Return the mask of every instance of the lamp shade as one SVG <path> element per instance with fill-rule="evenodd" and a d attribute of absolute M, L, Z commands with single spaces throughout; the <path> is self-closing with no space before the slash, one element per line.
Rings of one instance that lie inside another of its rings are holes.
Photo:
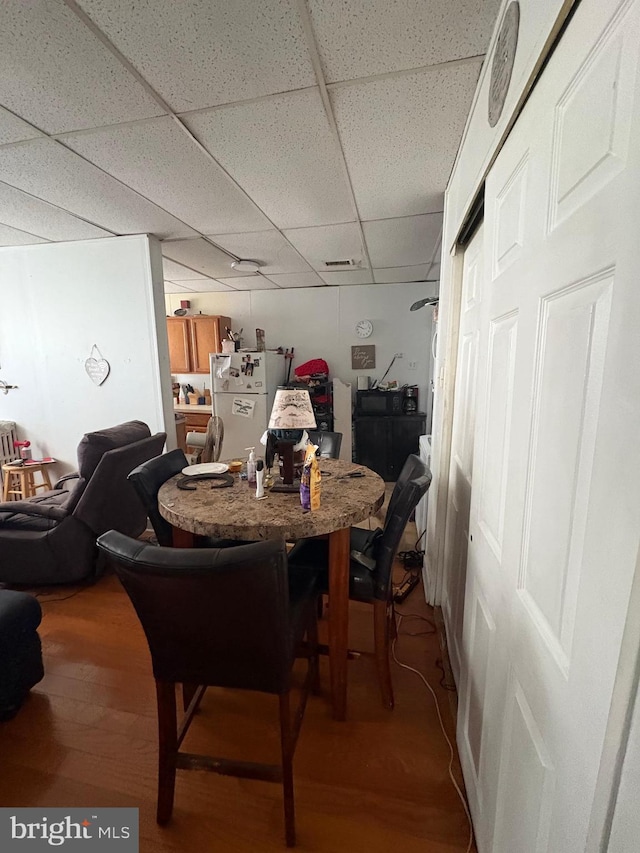
<path fill-rule="evenodd" d="M 295 388 L 278 388 L 275 397 L 268 426 L 269 429 L 287 430 L 292 429 L 312 429 L 316 427 L 316 422 L 308 390 Z"/>

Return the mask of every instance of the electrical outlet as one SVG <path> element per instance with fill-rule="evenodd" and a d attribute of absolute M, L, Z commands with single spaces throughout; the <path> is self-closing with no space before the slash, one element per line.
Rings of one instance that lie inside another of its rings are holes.
<path fill-rule="evenodd" d="M 408 369 L 412 370 L 416 370 L 418 365 L 418 362 L 416 361 L 409 361 L 408 364 Z"/>
<path fill-rule="evenodd" d="M 396 353 L 395 356 L 397 358 L 404 358 L 404 353 L 400 352 L 398 353 Z"/>

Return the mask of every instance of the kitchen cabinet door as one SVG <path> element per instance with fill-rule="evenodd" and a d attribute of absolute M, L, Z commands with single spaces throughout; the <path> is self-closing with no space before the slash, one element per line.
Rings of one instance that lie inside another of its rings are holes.
<path fill-rule="evenodd" d="M 172 317 L 167 319 L 167 325 L 170 365 L 171 373 L 183 374 L 191 372 L 191 347 L 190 318 L 182 317 Z"/>
<path fill-rule="evenodd" d="M 191 373 L 209 373 L 210 369 L 209 354 L 221 352 L 221 342 L 225 334 L 225 327 L 231 325 L 228 317 L 202 315 L 198 315 L 189 318 L 191 325 L 191 348 L 192 360 Z"/>

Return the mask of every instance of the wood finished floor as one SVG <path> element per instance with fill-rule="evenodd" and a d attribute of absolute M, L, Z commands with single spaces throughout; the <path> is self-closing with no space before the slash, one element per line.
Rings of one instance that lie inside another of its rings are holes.
<path fill-rule="evenodd" d="M 132 806 L 140 808 L 140 850 L 144 853 L 160 851 L 284 851 L 280 785 L 217 776 L 211 773 L 178 771 L 174 817 L 166 829 L 155 824 L 156 766 L 155 694 L 146 642 L 130 604 L 114 575 L 109 574 L 64 602 L 51 599 L 69 593 L 63 589 L 42 598 L 44 616 L 41 628 L 46 674 L 15 719 L 0 725 L 0 806 Z M 309 699 L 294 764 L 298 845 L 299 851 L 351 851 L 419 853 L 454 853 L 467 850 L 469 830 L 464 811 L 447 773 L 449 751 L 441 732 L 432 698 L 418 676 L 392 665 L 397 708 L 391 713 L 381 708 L 373 660 L 365 657 L 349 662 L 349 722 L 333 722 L 330 712 L 328 660 L 321 661 L 323 695 Z M 210 688 L 182 748 L 253 760 L 278 760 L 277 700 L 273 697 Z M 451 694 L 439 686 L 443 675 L 436 662 L 442 655 L 436 634 L 409 636 L 406 632 L 423 632 L 430 627 L 419 619 L 404 619 L 396 649 L 399 659 L 421 670 L 435 690 L 452 743 L 455 735 L 450 709 Z M 371 608 L 351 603 L 351 647 L 372 649 Z M 398 610 L 434 617 L 419 585 Z M 453 771 L 461 784 L 457 756 Z"/>

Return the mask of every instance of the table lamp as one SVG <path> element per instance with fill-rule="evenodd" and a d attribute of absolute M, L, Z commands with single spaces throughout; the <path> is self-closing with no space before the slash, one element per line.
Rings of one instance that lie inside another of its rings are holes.
<path fill-rule="evenodd" d="M 282 481 L 274 484 L 271 491 L 295 492 L 299 490 L 299 482 L 295 484 L 294 475 L 294 445 L 300 441 L 304 429 L 313 429 L 317 426 L 308 389 L 279 387 L 276 392 L 268 427 L 269 432 L 274 438 L 275 449 L 282 462 Z"/>

